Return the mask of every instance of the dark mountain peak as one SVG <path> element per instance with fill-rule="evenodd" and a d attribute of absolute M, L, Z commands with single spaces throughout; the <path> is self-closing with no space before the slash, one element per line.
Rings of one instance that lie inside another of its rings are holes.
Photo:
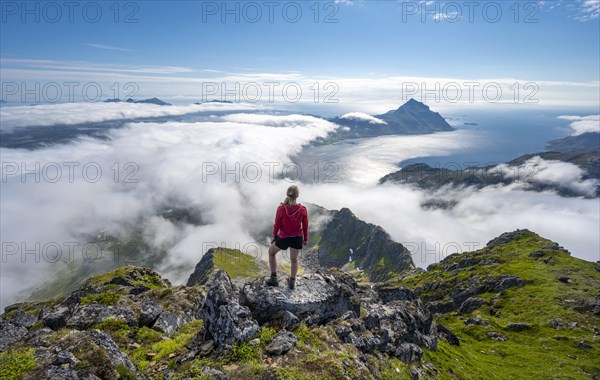
<path fill-rule="evenodd" d="M 396 111 L 407 110 L 409 110 L 430 111 L 430 107 L 425 104 L 414 99 L 415 98 L 410 98 L 406 103 L 399 107 Z"/>
<path fill-rule="evenodd" d="M 352 218 L 356 219 L 356 217 L 350 209 L 344 207 L 335 214 L 335 217 L 342 218 Z"/>
<path fill-rule="evenodd" d="M 324 267 L 342 267 L 350 262 L 357 268 L 363 269 L 372 281 L 380 281 L 391 278 L 395 273 L 400 273 L 414 269 L 414 264 L 410 253 L 401 243 L 395 242 L 385 230 L 379 226 L 364 221 L 358 218 L 347 208 L 343 208 L 339 211 L 335 212 L 332 218 L 325 226 L 318 242 L 319 250 L 319 264 Z"/>
<path fill-rule="evenodd" d="M 135 101 L 135 103 L 139 103 L 152 104 L 164 106 L 166 105 L 170 105 L 172 104 L 163 101 L 155 97 L 153 98 L 145 99 L 143 100 Z"/>

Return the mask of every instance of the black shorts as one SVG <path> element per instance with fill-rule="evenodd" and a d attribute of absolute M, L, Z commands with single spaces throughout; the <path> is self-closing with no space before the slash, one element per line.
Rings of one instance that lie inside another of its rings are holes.
<path fill-rule="evenodd" d="M 277 236 L 275 240 L 275 245 L 282 250 L 286 250 L 289 247 L 296 249 L 302 249 L 303 237 L 304 236 L 298 236 L 283 238 Z"/>

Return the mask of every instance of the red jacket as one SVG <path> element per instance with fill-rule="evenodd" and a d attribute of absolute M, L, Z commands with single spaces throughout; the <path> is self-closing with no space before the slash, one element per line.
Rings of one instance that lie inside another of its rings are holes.
<path fill-rule="evenodd" d="M 304 236 L 304 241 L 308 241 L 308 213 L 305 207 L 301 204 L 291 205 L 284 205 L 282 202 L 277 209 L 273 231 L 273 239 L 277 236 L 283 238 L 297 236 Z"/>

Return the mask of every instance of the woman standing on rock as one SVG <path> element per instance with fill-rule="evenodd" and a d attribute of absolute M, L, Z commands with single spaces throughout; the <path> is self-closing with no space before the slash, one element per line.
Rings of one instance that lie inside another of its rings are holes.
<path fill-rule="evenodd" d="M 298 257 L 299 251 L 308 241 L 308 214 L 307 209 L 296 201 L 299 196 L 299 190 L 297 186 L 293 185 L 287 189 L 287 195 L 283 203 L 277 208 L 273 231 L 273 237 L 269 251 L 269 263 L 271 272 L 271 276 L 265 283 L 270 286 L 278 286 L 277 273 L 277 263 L 276 254 L 281 250 L 290 249 L 291 273 L 288 282 L 288 286 L 294 290 L 298 265 Z"/>

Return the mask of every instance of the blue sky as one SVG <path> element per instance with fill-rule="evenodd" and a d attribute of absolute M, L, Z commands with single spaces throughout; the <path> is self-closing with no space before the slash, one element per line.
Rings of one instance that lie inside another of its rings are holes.
<path fill-rule="evenodd" d="M 73 10 L 71 21 L 68 7 L 62 5 L 58 17 L 56 9 L 41 2 L 2 2 L 1 38 L 2 81 L 62 78 L 74 70 L 79 81 L 87 74 L 92 81 L 98 73 L 119 73 L 119 81 L 125 80 L 125 73 L 135 80 L 144 81 L 135 71 L 142 70 L 145 77 L 154 75 L 184 78 L 235 78 L 239 75 L 265 74 L 259 78 L 282 78 L 291 73 L 290 78 L 349 79 L 356 78 L 365 81 L 371 78 L 408 77 L 473 79 L 488 78 L 516 78 L 524 83 L 530 81 L 577 82 L 587 89 L 570 89 L 589 104 L 597 104 L 597 88 L 600 77 L 600 2 L 596 0 L 548 1 L 455 1 L 353 1 L 292 2 L 282 1 L 270 6 L 268 2 L 199 1 L 80 2 Z M 189 95 L 186 89 L 173 87 L 163 90 L 167 96 Z M 147 94 L 156 88 L 146 85 Z M 299 4 L 303 15 L 296 17 Z M 55 74 L 57 66 L 63 76 Z M 98 9 L 103 15 L 96 17 Z"/>

